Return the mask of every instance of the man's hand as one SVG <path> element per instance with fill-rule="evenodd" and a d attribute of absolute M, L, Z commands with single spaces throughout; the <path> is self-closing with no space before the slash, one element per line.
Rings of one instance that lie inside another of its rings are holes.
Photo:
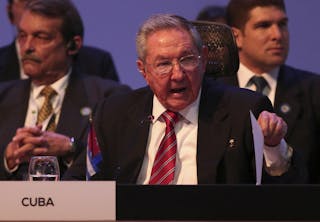
<path fill-rule="evenodd" d="M 43 131 L 40 136 L 36 137 L 33 137 L 29 138 L 28 143 L 31 143 L 35 145 L 35 147 L 32 151 L 33 156 L 34 155 L 47 155 L 64 156 L 70 153 L 71 147 L 70 138 L 61 134 L 60 134 L 53 132 Z"/>
<path fill-rule="evenodd" d="M 41 130 L 41 125 L 36 127 L 29 127 L 19 128 L 16 133 L 12 140 L 8 145 L 6 149 L 5 156 L 7 163 L 8 168 L 12 169 L 18 165 L 23 162 L 28 162 L 32 156 L 37 155 L 47 155 L 64 156 L 70 154 L 71 147 L 70 138 L 61 134 Z"/>
<path fill-rule="evenodd" d="M 279 144 L 286 134 L 287 132 L 287 125 L 283 120 L 282 118 L 278 116 L 274 113 L 271 113 L 267 111 L 262 111 L 264 112 L 261 112 L 258 119 L 258 123 L 260 126 L 262 130 L 262 132 L 264 136 L 264 141 L 265 145 L 270 146 L 275 146 Z"/>
<path fill-rule="evenodd" d="M 28 138 L 38 136 L 42 133 L 40 127 L 25 127 L 23 128 L 18 128 L 16 132 L 16 134 L 12 139 L 12 140 L 8 145 L 5 152 L 5 158 L 9 169 L 12 169 L 18 165 L 23 162 L 28 162 L 30 158 L 32 155 L 32 150 L 34 149 L 34 145 L 30 143 L 27 142 Z"/>

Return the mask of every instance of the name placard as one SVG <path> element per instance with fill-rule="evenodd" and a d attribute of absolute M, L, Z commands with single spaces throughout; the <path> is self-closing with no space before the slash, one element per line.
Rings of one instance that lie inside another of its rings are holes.
<path fill-rule="evenodd" d="M 35 182 L 27 181 L 0 181 L 0 205 L 1 207 L 0 220 L 3 221 L 13 220 L 18 221 L 56 221 L 60 220 L 69 221 L 81 221 L 104 220 L 116 220 L 116 184 L 112 181 L 56 181 L 58 182 L 42 181 Z"/>

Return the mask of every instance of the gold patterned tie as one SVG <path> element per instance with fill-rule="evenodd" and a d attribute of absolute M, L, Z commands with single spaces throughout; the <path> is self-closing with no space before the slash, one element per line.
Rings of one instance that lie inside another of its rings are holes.
<path fill-rule="evenodd" d="M 43 96 L 44 96 L 44 101 L 42 106 L 38 114 L 37 120 L 37 124 L 41 124 L 44 121 L 52 114 L 53 110 L 53 109 L 51 101 L 52 97 L 57 94 L 55 90 L 50 86 L 46 86 L 41 92 L 40 95 Z M 52 115 L 52 116 L 49 121 L 47 128 L 47 131 L 54 131 L 56 127 L 55 120 L 55 115 Z"/>

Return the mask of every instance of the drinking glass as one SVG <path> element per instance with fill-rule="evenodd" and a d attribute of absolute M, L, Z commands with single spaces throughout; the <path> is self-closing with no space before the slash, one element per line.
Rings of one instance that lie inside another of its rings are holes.
<path fill-rule="evenodd" d="M 60 175 L 59 164 L 57 159 L 56 156 L 34 156 L 30 158 L 28 173 L 28 177 L 30 181 L 56 181 L 60 180 Z"/>

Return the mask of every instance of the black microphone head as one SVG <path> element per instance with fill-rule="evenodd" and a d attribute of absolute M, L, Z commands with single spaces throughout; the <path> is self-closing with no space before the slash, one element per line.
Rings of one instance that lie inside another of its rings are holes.
<path fill-rule="evenodd" d="M 152 115 L 148 115 L 148 116 L 140 121 L 140 125 L 142 125 L 146 123 L 152 123 L 153 119 L 154 121 L 154 116 Z"/>
<path fill-rule="evenodd" d="M 148 119 L 150 122 L 151 124 L 153 122 L 154 118 L 154 116 L 153 115 L 149 115 L 148 118 Z"/>

